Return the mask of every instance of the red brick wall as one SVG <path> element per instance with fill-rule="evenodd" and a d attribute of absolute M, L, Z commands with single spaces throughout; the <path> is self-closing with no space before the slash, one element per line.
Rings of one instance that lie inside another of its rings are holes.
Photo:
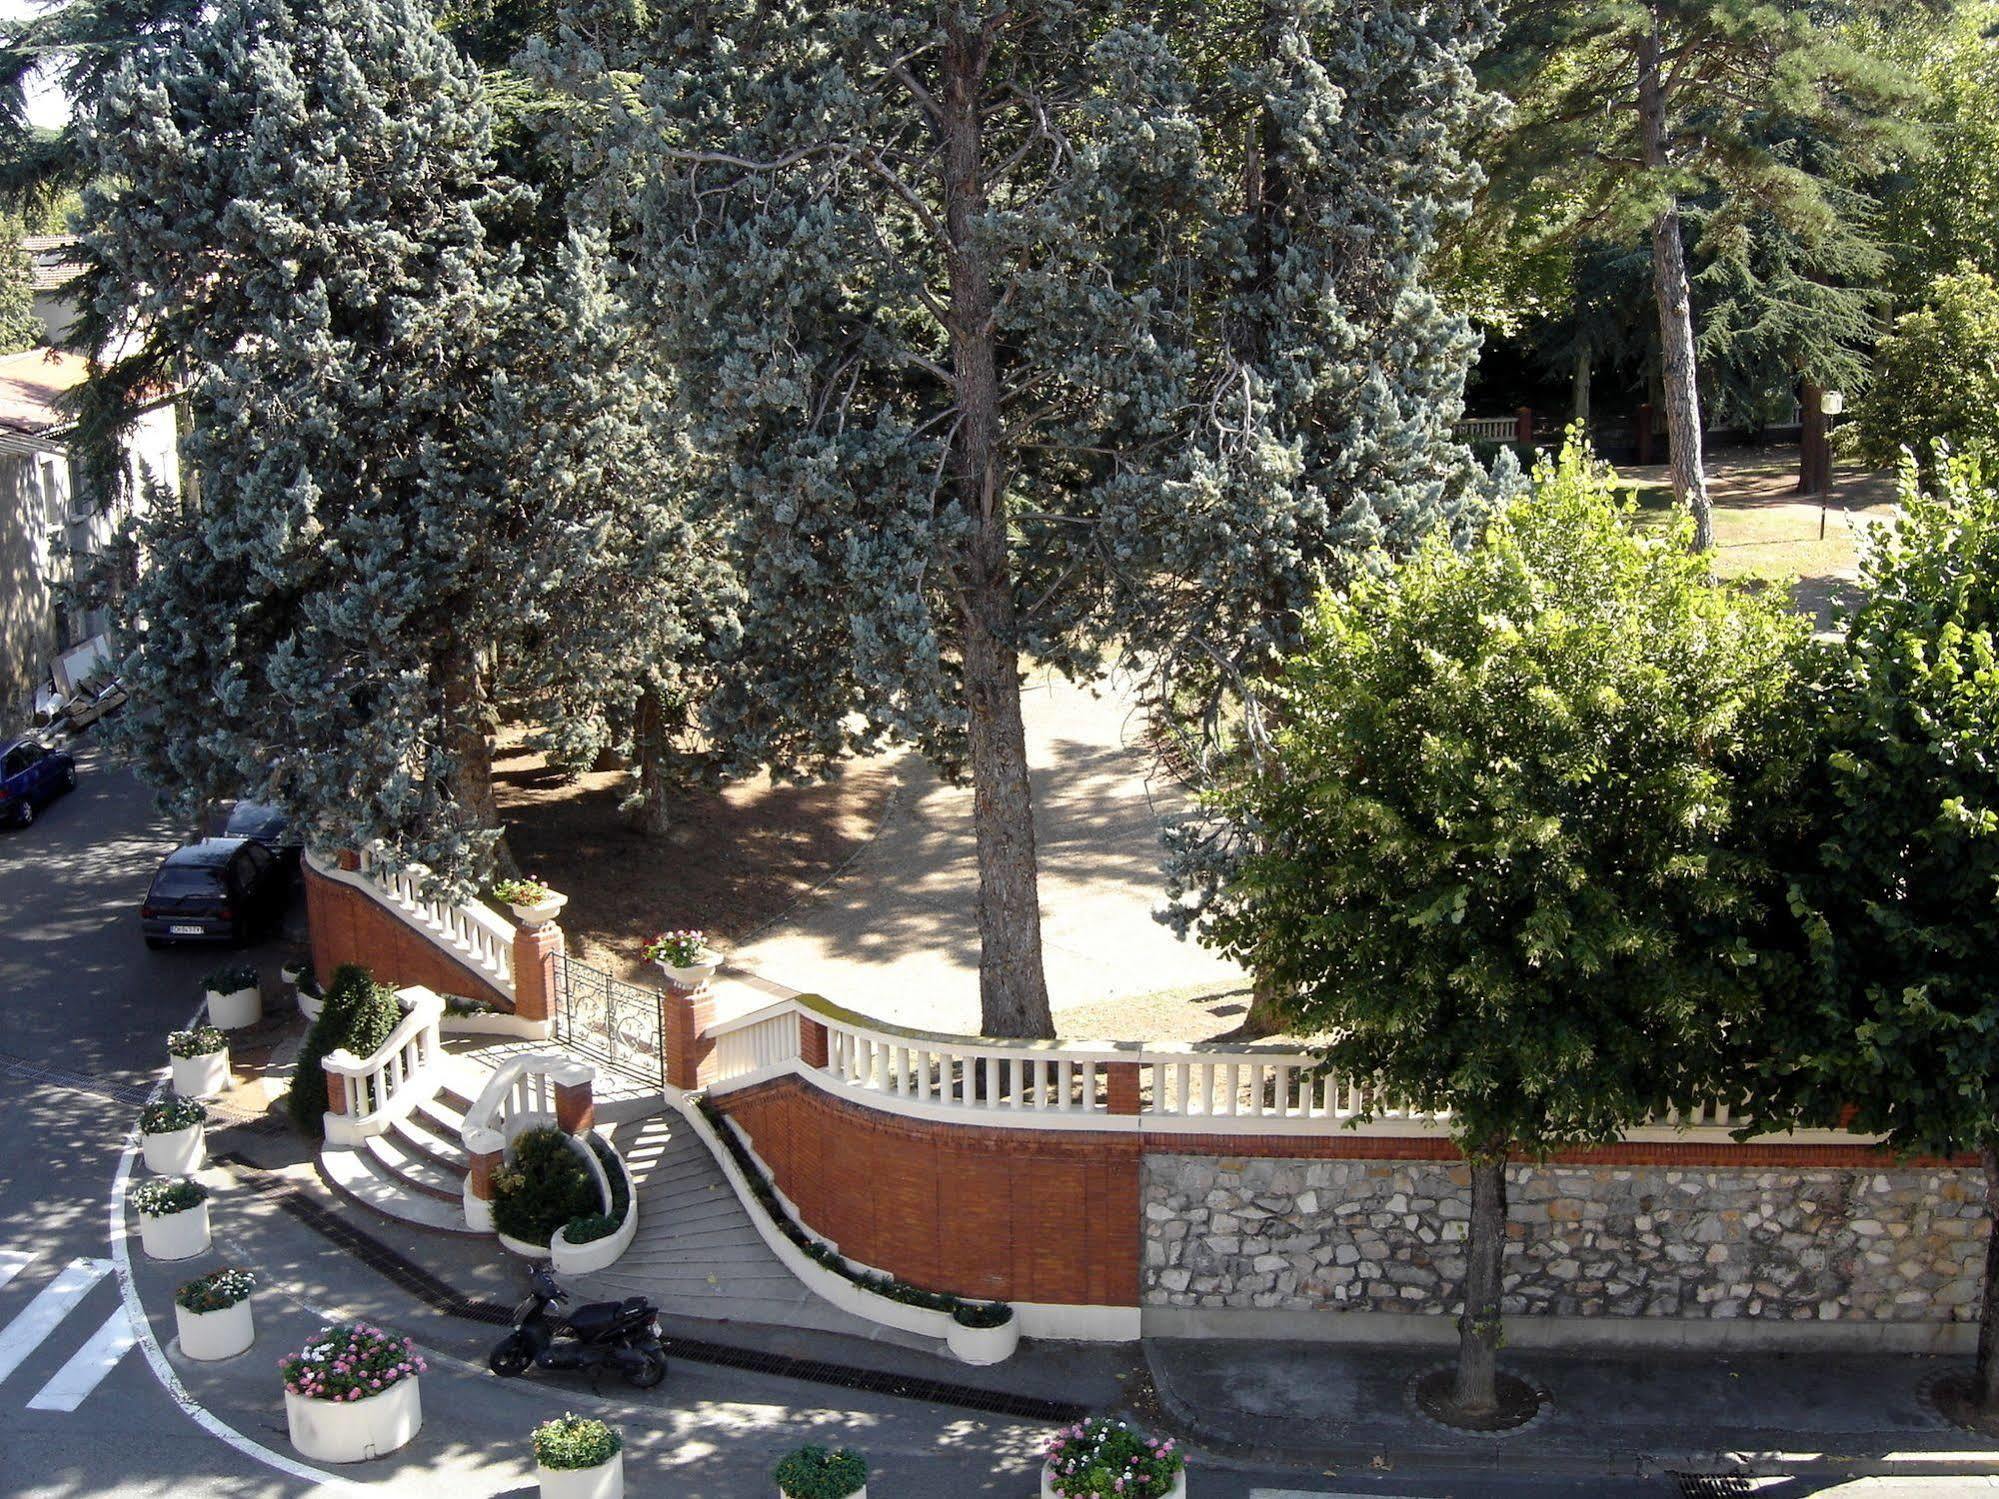
<path fill-rule="evenodd" d="M 837 1243 L 844 1255 L 928 1288 L 1036 1303 L 1131 1306 L 1138 1301 L 1140 1141 L 1135 1134 L 971 1128 L 914 1120 L 835 1099 L 793 1077 L 718 1098 L 716 1104 L 745 1129 L 782 1190 L 812 1229 Z"/>
<path fill-rule="evenodd" d="M 348 961 L 366 966 L 377 979 L 399 986 L 422 985 L 442 994 L 482 1000 L 511 1010 L 511 1001 L 471 968 L 461 964 L 419 932 L 358 889 L 320 875 L 307 864 L 305 871 L 308 919 L 314 974 L 323 987 L 336 967 Z"/>

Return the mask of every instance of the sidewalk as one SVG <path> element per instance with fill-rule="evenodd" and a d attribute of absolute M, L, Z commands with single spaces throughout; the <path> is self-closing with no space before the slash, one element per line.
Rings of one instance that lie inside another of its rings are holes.
<path fill-rule="evenodd" d="M 1538 1385 L 1550 1398 L 1535 1421 L 1510 1435 L 1471 1435 L 1448 1430 L 1419 1413 L 1406 1392 L 1413 1375 L 1452 1360 L 1453 1349 L 1230 1341 L 1149 1340 L 1145 1349 L 1163 1412 L 1194 1441 L 1244 1459 L 1350 1468 L 1440 1468 L 1617 1475 L 1674 1472 L 1897 1474 L 1999 1474 L 1999 1442 L 1959 1429 L 1940 1418 L 1922 1397 L 1928 1379 L 1960 1366 L 1953 1360 L 1905 1356 L 1590 1354 L 1502 1351 L 1501 1367 Z"/>

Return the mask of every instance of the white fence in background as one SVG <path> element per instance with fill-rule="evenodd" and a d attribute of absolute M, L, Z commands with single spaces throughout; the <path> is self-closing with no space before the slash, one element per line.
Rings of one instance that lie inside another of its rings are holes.
<path fill-rule="evenodd" d="M 1513 416 L 1465 418 L 1456 423 L 1455 432 L 1460 439 L 1467 441 L 1489 440 L 1507 442 L 1515 439 L 1518 429 L 1517 418 Z"/>

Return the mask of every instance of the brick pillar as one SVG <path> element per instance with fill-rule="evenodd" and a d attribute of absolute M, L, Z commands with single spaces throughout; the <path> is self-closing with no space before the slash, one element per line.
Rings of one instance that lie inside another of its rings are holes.
<path fill-rule="evenodd" d="M 337 851 L 336 860 L 338 866 L 342 871 L 355 872 L 360 871 L 360 859 L 358 851 L 351 849 L 342 849 Z"/>
<path fill-rule="evenodd" d="M 593 1082 L 587 1078 L 579 1083 L 557 1083 L 555 1087 L 556 1122 L 558 1128 L 572 1135 L 584 1133 L 594 1127 L 594 1111 Z"/>
<path fill-rule="evenodd" d="M 1532 445 L 1534 438 L 1534 413 L 1530 407 L 1522 406 L 1516 410 L 1516 420 L 1515 439 L 1518 443 Z"/>
<path fill-rule="evenodd" d="M 327 1100 L 327 1112 L 338 1114 L 345 1114 L 347 1101 L 346 1082 L 344 1075 L 322 1067 L 325 1080 Z"/>
<path fill-rule="evenodd" d="M 663 988 L 661 1030 L 665 1056 L 665 1078 L 668 1086 L 683 1090 L 699 1088 L 701 1067 L 715 1044 L 704 1035 L 714 1013 L 713 991 L 705 985 L 693 989 L 683 988 L 669 979 Z"/>
<path fill-rule="evenodd" d="M 801 1059 L 807 1067 L 823 1070 L 828 1064 L 829 1051 L 828 1028 L 823 1024 L 802 1014 L 799 1017 L 799 1046 Z"/>
<path fill-rule="evenodd" d="M 1140 1083 L 1140 1063 L 1107 1063 L 1105 1068 L 1107 1112 L 1114 1115 L 1138 1115 L 1141 1110 Z"/>
<path fill-rule="evenodd" d="M 503 1150 L 473 1152 L 468 1155 L 469 1166 L 467 1179 L 471 1195 L 482 1201 L 490 1202 L 493 1197 L 493 1176 L 502 1166 L 504 1159 Z"/>
<path fill-rule="evenodd" d="M 536 1021 L 547 1021 L 552 1017 L 556 998 L 555 960 L 566 950 L 561 927 L 551 922 L 538 927 L 521 927 L 516 930 L 513 947 L 514 967 L 515 1014 L 521 1018 Z"/>

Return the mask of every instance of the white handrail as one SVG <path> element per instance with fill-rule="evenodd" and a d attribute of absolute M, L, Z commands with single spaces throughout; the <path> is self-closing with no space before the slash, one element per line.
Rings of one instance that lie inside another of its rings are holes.
<path fill-rule="evenodd" d="M 306 856 L 316 874 L 347 884 L 371 896 L 443 950 L 471 968 L 511 1001 L 515 997 L 514 926 L 491 908 L 474 899 L 454 906 L 430 899 L 423 892 L 428 872 L 423 865 L 409 865 L 393 872 L 377 866 L 371 849 L 361 850 L 359 871 L 347 871 L 322 860 L 308 851 Z"/>
<path fill-rule="evenodd" d="M 387 1130 L 392 1123 L 435 1094 L 441 1050 L 442 999 L 426 987 L 410 987 L 397 992 L 408 1013 L 370 1057 L 360 1058 L 343 1048 L 326 1055 L 321 1062 L 329 1090 L 340 1090 L 324 1117 L 324 1133 L 331 1143 L 349 1145 Z"/>
<path fill-rule="evenodd" d="M 511 1058 L 495 1070 L 462 1119 L 461 1138 L 468 1155 L 503 1151 L 522 1131 L 556 1121 L 555 1088 L 594 1081 L 596 1067 L 569 1054 L 526 1053 Z"/>

